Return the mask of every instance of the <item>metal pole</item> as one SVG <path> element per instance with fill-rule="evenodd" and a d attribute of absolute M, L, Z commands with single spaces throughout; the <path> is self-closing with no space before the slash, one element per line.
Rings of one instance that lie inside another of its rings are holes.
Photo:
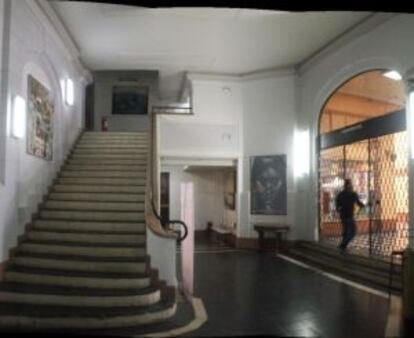
<path fill-rule="evenodd" d="M 369 213 L 369 254 L 371 257 L 372 253 L 372 204 L 370 191 L 371 171 L 371 139 L 368 139 L 368 183 L 367 181 L 368 189 L 368 193 Z"/>

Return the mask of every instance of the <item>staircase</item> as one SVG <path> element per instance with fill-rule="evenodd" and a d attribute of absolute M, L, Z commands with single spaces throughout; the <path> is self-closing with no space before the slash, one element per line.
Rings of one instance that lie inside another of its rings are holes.
<path fill-rule="evenodd" d="M 43 204 L 22 237 L 5 271 L 4 280 L 0 285 L 0 330 L 22 330 L 26 331 L 41 330 L 81 330 L 132 327 L 161 322 L 173 316 L 176 310 L 176 300 L 158 279 L 156 271 L 152 270 L 146 252 L 146 230 L 144 212 L 148 143 L 147 133 L 108 133 L 84 132 L 81 136 L 60 172 Z"/>
<path fill-rule="evenodd" d="M 316 267 L 320 268 L 325 271 L 334 273 L 343 277 L 366 285 L 385 292 L 389 292 L 390 262 L 384 260 L 365 257 L 356 254 L 348 253 L 344 255 L 340 254 L 338 250 L 332 247 L 320 243 L 314 242 L 299 241 L 291 248 L 287 254 L 290 257 Z M 391 292 L 398 294 L 401 293 L 402 287 L 401 264 L 394 264 Z"/>

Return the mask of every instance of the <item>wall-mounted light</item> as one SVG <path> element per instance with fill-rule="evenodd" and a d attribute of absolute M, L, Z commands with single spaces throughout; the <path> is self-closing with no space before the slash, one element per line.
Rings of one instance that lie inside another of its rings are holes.
<path fill-rule="evenodd" d="M 63 102 L 67 103 L 66 102 L 66 80 L 64 79 L 62 79 L 60 80 L 61 92 Z"/>
<path fill-rule="evenodd" d="M 65 82 L 65 103 L 72 107 L 75 102 L 75 86 L 73 85 L 73 81 L 70 79 L 66 79 Z"/>
<path fill-rule="evenodd" d="M 382 74 L 384 75 L 384 76 L 391 79 L 396 80 L 401 80 L 402 78 L 401 74 L 396 71 L 388 71 Z"/>
<path fill-rule="evenodd" d="M 12 119 L 12 136 L 18 138 L 23 138 L 25 134 L 26 130 L 26 103 L 24 99 L 20 96 L 15 96 L 13 100 Z"/>
<path fill-rule="evenodd" d="M 294 177 L 300 177 L 309 174 L 310 149 L 309 134 L 309 130 L 295 130 L 294 137 Z"/>

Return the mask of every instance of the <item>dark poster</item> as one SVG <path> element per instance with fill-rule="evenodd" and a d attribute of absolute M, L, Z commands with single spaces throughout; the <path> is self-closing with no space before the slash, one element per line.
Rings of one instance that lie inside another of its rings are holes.
<path fill-rule="evenodd" d="M 251 214 L 272 215 L 287 215 L 287 199 L 286 164 L 286 155 L 274 155 L 270 156 L 259 156 L 250 158 L 251 178 Z"/>
<path fill-rule="evenodd" d="M 143 115 L 147 114 L 148 110 L 148 97 L 149 95 L 148 88 L 143 87 L 131 86 L 115 86 L 113 89 L 113 101 L 112 114 L 127 115 Z"/>

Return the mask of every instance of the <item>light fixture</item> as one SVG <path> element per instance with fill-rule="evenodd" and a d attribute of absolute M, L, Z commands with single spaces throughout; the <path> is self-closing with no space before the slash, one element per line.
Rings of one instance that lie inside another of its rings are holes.
<path fill-rule="evenodd" d="M 17 138 L 23 138 L 25 134 L 26 130 L 26 103 L 24 99 L 20 96 L 15 96 L 13 101 L 12 120 L 12 129 L 11 131 L 13 136 Z"/>
<path fill-rule="evenodd" d="M 60 81 L 61 89 L 62 101 L 66 103 L 66 80 L 62 79 Z"/>
<path fill-rule="evenodd" d="M 295 130 L 294 137 L 294 177 L 300 177 L 309 174 L 310 147 L 309 136 L 309 130 Z"/>
<path fill-rule="evenodd" d="M 74 84 L 72 80 L 68 78 L 67 78 L 65 82 L 65 87 L 64 85 L 65 93 L 65 101 L 68 105 L 72 106 L 74 103 Z"/>
<path fill-rule="evenodd" d="M 402 78 L 402 76 L 396 71 L 388 71 L 382 74 L 384 75 L 384 76 L 391 79 L 396 80 L 401 80 Z"/>
<path fill-rule="evenodd" d="M 414 91 L 410 91 L 409 96 L 409 103 L 408 101 L 409 107 L 408 105 L 409 111 L 408 109 L 409 114 L 408 119 L 409 123 L 410 141 L 411 155 L 411 159 L 414 159 Z"/>

